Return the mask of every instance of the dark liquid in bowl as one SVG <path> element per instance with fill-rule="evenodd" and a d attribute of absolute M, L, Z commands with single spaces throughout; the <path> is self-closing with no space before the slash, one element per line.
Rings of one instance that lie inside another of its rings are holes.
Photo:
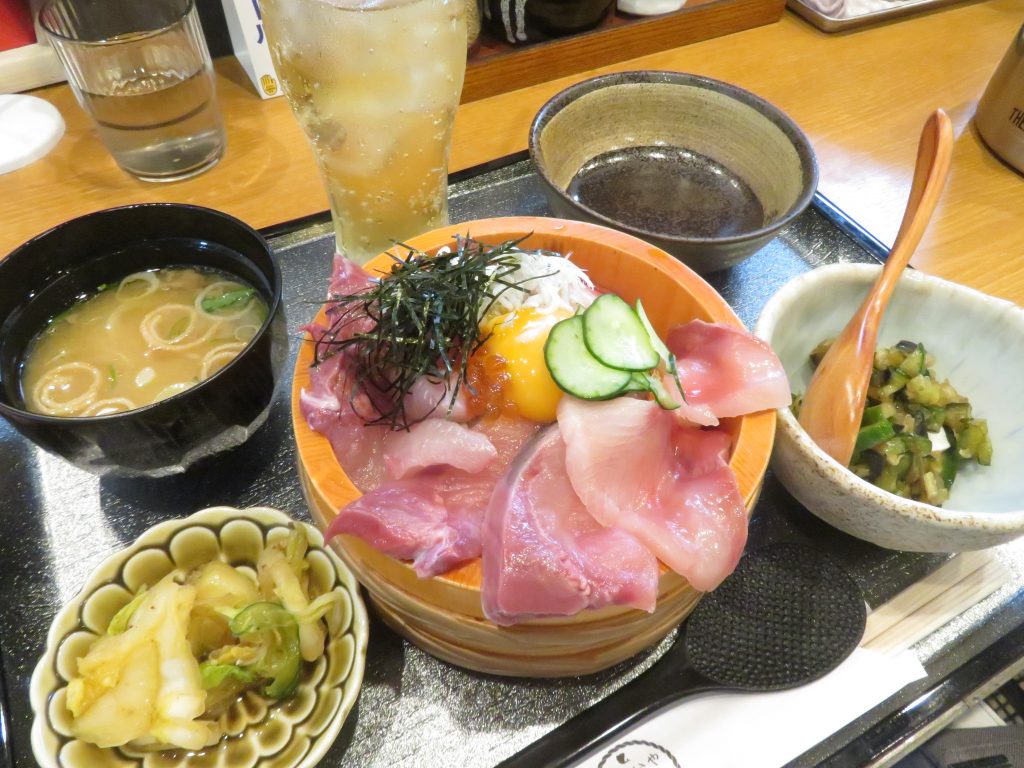
<path fill-rule="evenodd" d="M 680 147 L 664 146 L 644 146 L 619 149 L 598 155 L 582 167 L 568 184 L 567 192 L 572 199 L 607 217 L 632 227 L 670 236 L 699 237 L 716 237 L 745 233 L 762 227 L 765 222 L 764 208 L 749 186 L 726 167 L 703 155 Z"/>

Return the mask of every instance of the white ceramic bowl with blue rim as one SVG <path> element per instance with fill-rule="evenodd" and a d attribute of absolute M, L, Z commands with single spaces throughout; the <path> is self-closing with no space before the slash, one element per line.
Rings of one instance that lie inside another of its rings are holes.
<path fill-rule="evenodd" d="M 962 465 L 947 502 L 940 508 L 898 497 L 869 484 L 828 456 L 808 437 L 788 408 L 779 410 L 779 426 L 770 467 L 792 495 L 818 517 L 849 534 L 887 548 L 914 551 L 951 552 L 987 548 L 1024 534 L 1024 311 L 1016 304 L 910 269 L 900 279 L 879 331 L 878 346 L 891 346 L 904 339 L 922 343 L 934 357 L 936 375 L 948 381 L 971 401 L 974 417 L 987 419 L 994 452 L 991 466 L 982 467 L 972 463 Z M 822 340 L 839 334 L 881 271 L 879 265 L 841 264 L 818 268 L 791 280 L 766 303 L 754 331 L 771 345 L 780 358 L 795 394 L 805 392 L 812 375 L 808 354 Z"/>
<path fill-rule="evenodd" d="M 34 714 L 31 738 L 34 756 L 43 768 L 163 768 L 200 765 L 215 768 L 312 768 L 321 760 L 335 740 L 356 700 L 363 676 L 368 635 L 368 619 L 356 580 L 314 527 L 297 522 L 275 509 L 214 507 L 185 518 L 163 522 L 147 530 L 131 546 L 110 556 L 91 574 L 79 594 L 58 612 L 51 626 L 45 650 L 32 676 L 29 695 Z M 251 572 L 266 543 L 287 536 L 292 525 L 303 525 L 309 540 L 310 581 L 320 593 L 340 588 L 346 595 L 340 620 L 328 635 L 324 657 L 305 666 L 295 694 L 281 702 L 267 701 L 256 692 L 247 692 L 219 718 L 226 735 L 219 743 L 198 753 L 176 750 L 145 752 L 126 747 L 102 749 L 74 738 L 70 730 L 71 717 L 66 707 L 66 686 L 76 670 L 76 663 L 97 636 L 105 632 L 111 618 L 142 585 L 151 586 L 173 570 L 188 571 L 215 558 Z"/>

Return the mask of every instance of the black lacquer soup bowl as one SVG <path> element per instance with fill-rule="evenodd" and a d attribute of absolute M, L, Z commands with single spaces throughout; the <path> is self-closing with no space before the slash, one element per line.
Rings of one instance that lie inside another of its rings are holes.
<path fill-rule="evenodd" d="M 287 353 L 281 273 L 264 238 L 250 226 L 219 211 L 182 204 L 140 204 L 98 211 L 64 223 L 31 239 L 0 261 L 0 413 L 28 440 L 95 474 L 159 477 L 183 472 L 195 462 L 243 443 L 266 419 Z M 28 345 L 49 320 L 99 285 L 118 281 L 130 273 L 169 266 L 188 266 L 218 270 L 239 278 L 258 290 L 268 307 L 266 320 L 245 348 L 225 367 L 189 389 L 152 404 L 124 412 L 101 416 L 75 417 L 41 415 L 26 410 L 20 379 Z"/>

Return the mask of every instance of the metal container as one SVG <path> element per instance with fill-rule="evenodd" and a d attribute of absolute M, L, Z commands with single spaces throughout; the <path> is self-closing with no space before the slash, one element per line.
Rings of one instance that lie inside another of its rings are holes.
<path fill-rule="evenodd" d="M 1019 171 L 1024 172 L 1024 25 L 1018 32 L 992 77 L 978 105 L 975 116 L 975 123 L 980 135 L 992 152 Z"/>

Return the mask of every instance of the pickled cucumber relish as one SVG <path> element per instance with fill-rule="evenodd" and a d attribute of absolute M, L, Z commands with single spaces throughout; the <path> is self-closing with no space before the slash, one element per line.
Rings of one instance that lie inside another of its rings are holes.
<path fill-rule="evenodd" d="M 849 468 L 859 476 L 888 492 L 940 507 L 948 498 L 957 473 L 964 463 L 973 462 L 986 466 L 991 463 L 993 451 L 985 419 L 973 418 L 971 403 L 947 381 L 939 379 L 934 370 L 934 359 L 922 344 L 903 340 L 892 347 L 876 349 L 864 414 Z M 829 339 L 820 343 L 810 354 L 811 365 L 816 368 L 835 339 Z M 792 410 L 798 416 L 801 398 L 795 396 Z"/>

